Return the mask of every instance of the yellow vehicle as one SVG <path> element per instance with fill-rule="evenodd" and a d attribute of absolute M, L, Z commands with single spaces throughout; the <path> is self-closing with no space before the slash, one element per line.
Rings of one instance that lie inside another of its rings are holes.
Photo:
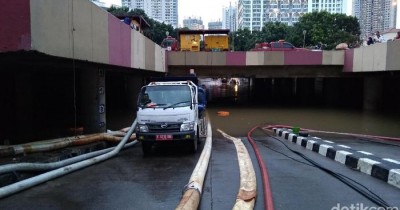
<path fill-rule="evenodd" d="M 180 45 L 181 51 L 193 51 L 195 52 L 200 51 L 200 43 L 201 39 L 200 34 L 180 34 Z"/>
<path fill-rule="evenodd" d="M 204 49 L 206 51 L 228 51 L 229 49 L 228 41 L 229 37 L 227 34 L 220 34 L 216 35 L 209 35 L 205 36 Z"/>
<path fill-rule="evenodd" d="M 229 29 L 214 29 L 212 30 L 179 30 L 178 33 L 179 41 L 181 46 L 180 47 L 181 51 L 190 51 L 194 52 L 203 51 L 225 51 L 229 50 Z"/>

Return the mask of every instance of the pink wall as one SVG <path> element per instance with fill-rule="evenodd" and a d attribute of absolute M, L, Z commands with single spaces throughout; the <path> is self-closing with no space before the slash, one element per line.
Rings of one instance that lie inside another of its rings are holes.
<path fill-rule="evenodd" d="M 1 14 L 0 23 L 0 52 L 14 51 L 21 50 L 30 50 L 31 43 L 30 18 L 30 0 L 15 0 L 11 1 L 7 0 L 0 0 L 0 16 Z"/>
<path fill-rule="evenodd" d="M 345 53 L 344 64 L 343 71 L 346 72 L 353 72 L 353 63 L 354 53 L 354 49 L 348 49 L 350 50 L 346 50 Z"/>
<path fill-rule="evenodd" d="M 131 67 L 131 28 L 127 25 L 122 22 L 112 15 L 108 13 L 108 17 L 109 49 L 109 64 L 122 66 Z"/>
<path fill-rule="evenodd" d="M 246 64 L 246 52 L 226 52 L 226 65 L 231 66 L 229 65 L 236 66 L 245 66 Z"/>
<path fill-rule="evenodd" d="M 285 51 L 284 54 L 284 64 L 287 65 L 322 65 L 322 57 L 323 59 L 322 50 L 321 52 L 309 51 Z"/>

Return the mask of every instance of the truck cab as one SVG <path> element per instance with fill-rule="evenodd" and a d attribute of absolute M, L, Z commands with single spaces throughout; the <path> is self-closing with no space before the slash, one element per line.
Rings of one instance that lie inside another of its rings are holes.
<path fill-rule="evenodd" d="M 205 95 L 192 80 L 178 77 L 170 78 L 167 77 L 150 82 L 147 86 L 142 87 L 138 97 L 137 106 L 137 123 L 136 133 L 137 139 L 141 142 L 144 156 L 150 152 L 154 144 L 171 143 L 182 143 L 187 145 L 192 152 L 196 152 L 199 141 L 200 132 L 199 127 L 200 120 L 205 107 Z M 201 98 L 199 101 L 199 95 Z"/>
<path fill-rule="evenodd" d="M 161 47 L 166 49 L 168 51 L 179 51 L 179 45 L 178 41 L 174 38 L 170 36 L 168 36 L 162 41 L 161 46 Z"/>

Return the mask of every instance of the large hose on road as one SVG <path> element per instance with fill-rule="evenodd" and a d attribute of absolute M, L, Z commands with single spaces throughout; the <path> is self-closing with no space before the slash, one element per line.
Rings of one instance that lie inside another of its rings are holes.
<path fill-rule="evenodd" d="M 260 127 L 258 126 L 257 126 L 253 128 L 248 132 L 247 137 L 254 150 L 257 159 L 260 167 L 262 178 L 263 186 L 264 202 L 264 209 L 267 210 L 274 210 L 273 200 L 272 195 L 267 169 L 259 151 L 257 146 L 251 136 L 252 132 L 256 129 Z"/>
<path fill-rule="evenodd" d="M 201 196 L 204 179 L 207 171 L 209 160 L 211 155 L 212 143 L 212 130 L 210 120 L 207 120 L 207 136 L 205 144 L 202 152 L 194 170 L 190 178 L 189 183 L 185 186 L 184 193 L 182 197 L 180 202 L 176 208 L 176 210 L 192 210 L 197 209 L 200 202 L 200 198 Z"/>
<path fill-rule="evenodd" d="M 0 147 L 0 157 L 10 156 L 38 152 L 42 152 L 54 150 L 63 148 L 71 146 L 75 146 L 84 145 L 100 141 L 119 142 L 122 138 L 115 135 L 121 135 L 121 132 L 111 131 L 113 132 L 105 133 L 95 134 L 75 136 L 71 137 L 67 137 L 49 140 L 40 141 L 17 145 L 3 146 Z"/>
<path fill-rule="evenodd" d="M 119 153 L 119 152 L 126 143 L 132 134 L 135 129 L 137 122 L 136 118 L 132 124 L 129 130 L 122 140 L 113 150 L 109 152 L 93 158 L 72 164 L 52 171 L 47 172 L 31 178 L 0 188 L 0 198 L 8 196 L 12 194 L 26 189 L 47 181 L 64 175 L 83 168 L 97 163 L 108 159 L 114 156 Z"/>
<path fill-rule="evenodd" d="M 218 129 L 219 132 L 226 138 L 232 140 L 236 148 L 239 166 L 240 178 L 239 192 L 237 196 L 236 201 L 232 209 L 235 210 L 253 210 L 256 199 L 257 191 L 256 177 L 252 162 L 248 151 L 242 141 L 238 138 L 233 137 L 229 135 Z"/>
<path fill-rule="evenodd" d="M 47 163 L 20 163 L 8 164 L 0 166 L 0 174 L 16 171 L 32 171 L 51 170 L 55 169 L 81 161 L 97 156 L 104 154 L 114 149 L 115 147 L 105 149 L 88 153 L 60 161 Z M 132 146 L 136 144 L 138 140 L 124 144 L 124 148 L 127 148 Z"/>

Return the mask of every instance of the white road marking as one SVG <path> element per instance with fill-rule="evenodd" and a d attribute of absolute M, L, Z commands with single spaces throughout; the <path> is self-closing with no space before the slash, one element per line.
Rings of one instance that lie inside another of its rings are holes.
<path fill-rule="evenodd" d="M 400 161 L 395 160 L 387 158 L 384 158 L 383 160 L 397 164 L 400 164 Z"/>
<path fill-rule="evenodd" d="M 373 155 L 373 153 L 371 153 L 364 151 L 357 151 L 360 153 L 367 155 Z"/>
<path fill-rule="evenodd" d="M 348 148 L 352 148 L 351 147 L 344 145 L 337 145 L 340 147 L 350 149 Z"/>
<path fill-rule="evenodd" d="M 334 142 L 326 140 L 323 140 L 324 142 L 333 144 Z"/>

